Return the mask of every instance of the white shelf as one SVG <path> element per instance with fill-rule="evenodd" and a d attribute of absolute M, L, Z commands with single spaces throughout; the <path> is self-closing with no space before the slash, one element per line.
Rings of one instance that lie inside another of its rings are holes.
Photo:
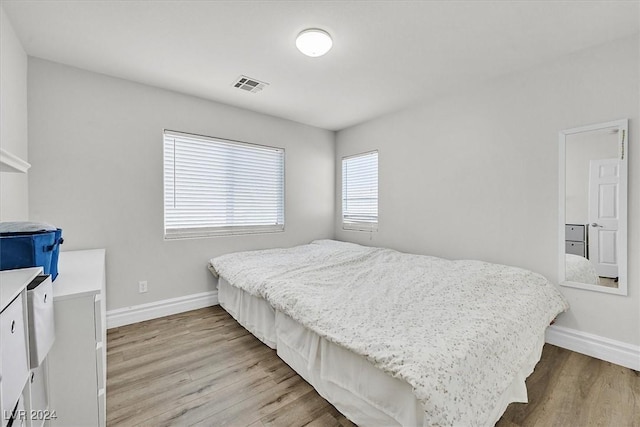
<path fill-rule="evenodd" d="M 10 153 L 5 150 L 0 148 L 0 172 L 22 173 L 26 173 L 31 166 L 29 163 Z"/>

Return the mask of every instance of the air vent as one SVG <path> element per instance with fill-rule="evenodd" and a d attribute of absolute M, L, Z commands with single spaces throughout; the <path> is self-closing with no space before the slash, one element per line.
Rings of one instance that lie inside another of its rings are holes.
<path fill-rule="evenodd" d="M 256 93 L 262 91 L 265 87 L 269 85 L 268 83 L 264 82 L 242 75 L 233 83 L 233 87 L 247 91 L 252 93 Z"/>

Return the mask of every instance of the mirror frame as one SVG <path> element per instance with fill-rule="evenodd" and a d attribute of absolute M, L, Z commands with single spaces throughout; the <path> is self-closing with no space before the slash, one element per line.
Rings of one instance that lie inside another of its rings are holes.
<path fill-rule="evenodd" d="M 628 250 L 627 243 L 627 219 L 628 213 L 627 209 L 628 187 L 628 119 L 623 119 L 585 126 L 559 131 L 559 218 L 558 225 L 559 283 L 563 286 L 577 288 L 606 293 L 626 296 L 628 292 L 627 271 L 627 254 Z M 621 157 L 619 194 L 626 195 L 619 198 L 619 231 L 618 240 L 619 248 L 625 248 L 619 254 L 619 265 L 618 288 L 612 288 L 604 286 L 576 282 L 566 281 L 565 258 L 565 239 L 560 238 L 565 235 L 566 213 L 565 187 L 566 183 L 566 142 L 567 136 L 581 133 L 618 128 L 618 152 Z"/>

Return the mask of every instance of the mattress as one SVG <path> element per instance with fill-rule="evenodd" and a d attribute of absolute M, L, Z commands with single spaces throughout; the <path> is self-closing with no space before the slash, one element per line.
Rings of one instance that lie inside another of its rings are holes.
<path fill-rule="evenodd" d="M 329 341 L 303 326 L 285 314 L 276 310 L 264 299 L 250 294 L 230 284 L 224 277 L 219 277 L 219 300 L 222 307 L 244 327 L 269 347 L 277 349 L 278 356 L 316 389 L 320 395 L 331 403 L 350 420 L 361 426 L 390 426 L 394 425 L 411 426 L 429 425 L 423 406 L 416 398 L 411 387 L 407 382 L 391 376 L 375 367 L 365 358 Z M 491 418 L 493 423 L 497 422 L 510 402 L 527 403 L 527 394 L 525 380 L 532 372 L 541 355 L 544 339 L 542 334 L 524 366 L 515 376 L 512 383 L 497 402 Z"/>

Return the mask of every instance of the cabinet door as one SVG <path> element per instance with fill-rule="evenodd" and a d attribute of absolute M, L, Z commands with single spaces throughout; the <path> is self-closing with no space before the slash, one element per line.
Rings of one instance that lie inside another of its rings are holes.
<path fill-rule="evenodd" d="M 33 289 L 29 289 L 27 293 L 28 304 L 28 308 L 30 348 L 30 368 L 35 368 L 41 364 L 52 346 L 55 339 L 55 324 L 53 298 L 53 290 L 50 275 L 37 286 Z"/>
<path fill-rule="evenodd" d="M 29 374 L 27 355 L 27 347 L 23 303 L 23 294 L 21 293 L 0 315 L 0 354 L 0 358 L 2 377 L 0 384 L 1 392 L 2 411 L 12 411 L 21 395 Z M 2 426 L 8 422 L 3 416 Z"/>
<path fill-rule="evenodd" d="M 99 392 L 98 397 L 98 426 L 100 427 L 104 427 L 106 424 L 106 393 L 104 389 L 103 389 Z"/>
<path fill-rule="evenodd" d="M 51 421 L 51 426 L 55 427 L 80 426 L 96 426 L 98 422 L 98 383 L 96 369 L 96 348 L 94 314 L 94 294 L 54 301 L 56 321 L 55 328 L 56 339 L 52 348 L 47 357 L 49 365 L 50 395 L 50 408 L 56 411 L 57 418 Z"/>
<path fill-rule="evenodd" d="M 568 242 L 568 240 L 565 244 L 565 249 L 567 254 L 572 254 L 581 256 L 585 257 L 585 244 L 582 242 Z"/>
<path fill-rule="evenodd" d="M 12 427 L 26 427 L 27 422 L 26 411 L 24 401 L 24 396 L 20 394 L 16 408 L 15 412 L 11 418 L 10 417 Z"/>
<path fill-rule="evenodd" d="M 585 225 L 579 225 L 569 224 L 565 226 L 565 240 L 574 241 L 585 241 Z"/>
<path fill-rule="evenodd" d="M 47 390 L 47 378 L 46 361 L 39 366 L 39 367 L 32 370 L 30 379 L 31 385 L 31 408 L 33 411 L 40 412 L 46 411 L 48 407 Z M 34 424 L 38 426 L 39 420 L 34 420 Z"/>

